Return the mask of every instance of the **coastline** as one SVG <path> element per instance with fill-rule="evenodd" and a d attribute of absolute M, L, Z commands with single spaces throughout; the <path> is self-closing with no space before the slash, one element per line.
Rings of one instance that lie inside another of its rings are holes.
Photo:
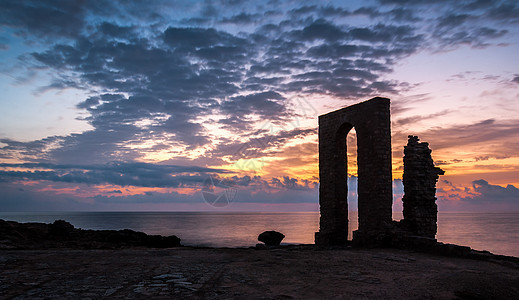
<path fill-rule="evenodd" d="M 319 212 L 305 213 L 259 213 L 197 212 L 182 213 L 174 212 L 76 212 L 72 213 L 56 212 L 8 213 L 1 212 L 0 219 L 21 222 L 28 222 L 51 223 L 58 219 L 63 219 L 72 224 L 77 228 L 97 230 L 120 230 L 126 228 L 151 234 L 167 236 L 176 234 L 182 240 L 182 245 L 217 247 L 238 247 L 254 245 L 257 240 L 257 235 L 263 231 L 272 229 L 284 233 L 286 237 L 283 242 L 291 244 L 314 244 L 314 232 L 318 229 Z M 438 219 L 438 232 L 436 237 L 439 242 L 468 246 L 478 250 L 485 250 L 498 254 L 519 257 L 517 229 L 519 225 L 519 212 L 493 212 L 489 214 L 469 212 L 439 212 Z M 349 239 L 352 239 L 352 231 L 357 229 L 357 214 L 353 210 L 349 216 L 350 224 Z M 393 213 L 393 221 L 403 219 L 401 214 Z"/>
<path fill-rule="evenodd" d="M 37 245 L 23 249 L 0 249 L 0 294 L 7 298 L 56 298 L 65 299 L 110 297 L 114 298 L 137 299 L 149 297 L 162 299 L 179 298 L 211 299 L 234 298 L 264 299 L 369 298 L 399 299 L 406 298 L 455 299 L 519 298 L 519 288 L 516 284 L 519 273 L 519 258 L 492 254 L 488 252 L 471 250 L 466 252 L 467 247 L 445 244 L 452 251 L 432 253 L 423 249 L 378 248 L 374 249 L 348 247 L 318 247 L 314 245 L 289 245 L 274 247 L 225 248 L 195 247 L 184 246 L 157 248 L 152 245 L 110 244 L 93 244 L 97 247 L 89 248 L 92 244 L 60 243 Z M 1 238 L 5 245 L 5 233 Z M 47 229 L 52 228 L 52 224 L 47 224 Z"/>

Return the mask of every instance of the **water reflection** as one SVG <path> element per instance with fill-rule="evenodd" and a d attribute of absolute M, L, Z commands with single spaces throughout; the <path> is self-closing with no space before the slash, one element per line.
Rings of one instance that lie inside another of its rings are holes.
<path fill-rule="evenodd" d="M 275 230 L 283 233 L 287 236 L 282 243 L 303 244 L 314 244 L 314 233 L 319 229 L 319 212 L 289 213 L 246 213 L 224 212 L 218 213 L 190 212 L 180 213 L 164 212 L 101 212 L 89 213 L 79 212 L 77 213 L 0 213 L 0 219 L 22 222 L 40 222 L 51 223 L 57 219 L 64 219 L 71 223 L 77 228 L 90 229 L 113 229 L 117 230 L 126 228 L 151 234 L 170 235 L 176 235 L 181 237 L 183 245 L 225 247 L 232 247 L 251 246 L 257 243 L 257 236 L 262 232 L 268 230 Z M 504 213 L 440 212 L 438 218 L 438 230 L 437 239 L 442 242 L 469 246 L 478 250 L 486 250 L 499 254 L 519 256 L 519 213 Z M 352 232 L 358 228 L 357 212 L 351 211 L 349 215 L 349 240 L 352 236 Z M 393 219 L 399 221 L 402 217 L 402 213 L 393 213 Z"/>

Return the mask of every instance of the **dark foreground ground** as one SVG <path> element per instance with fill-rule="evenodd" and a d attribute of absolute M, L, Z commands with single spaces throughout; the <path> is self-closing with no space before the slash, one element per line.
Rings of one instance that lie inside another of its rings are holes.
<path fill-rule="evenodd" d="M 244 249 L 197 249 L 185 247 L 166 249 L 152 249 L 136 248 L 112 250 L 86 250 L 64 249 L 29 250 L 0 250 L 0 298 L 34 299 L 38 298 L 49 299 L 145 298 L 246 299 L 405 299 L 519 299 L 519 266 L 515 262 L 495 260 L 485 261 L 463 258 L 448 257 L 393 249 L 358 249 L 318 250 L 312 246 L 292 246 L 266 250 Z"/>

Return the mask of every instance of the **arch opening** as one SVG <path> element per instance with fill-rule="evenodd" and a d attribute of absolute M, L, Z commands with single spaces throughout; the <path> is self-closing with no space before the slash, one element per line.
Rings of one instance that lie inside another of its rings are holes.
<path fill-rule="evenodd" d="M 358 229 L 353 235 L 353 241 L 359 241 L 368 240 L 386 230 L 388 224 L 391 223 L 392 189 L 391 143 L 389 99 L 383 98 L 375 98 L 327 114 L 319 116 L 319 167 L 320 185 L 319 189 L 320 217 L 320 228 L 316 235 L 316 244 L 325 245 L 345 245 L 348 241 L 348 193 L 348 135 L 354 126 L 357 145 L 357 152 L 349 151 L 352 155 L 357 157 L 357 179 Z"/>
<path fill-rule="evenodd" d="M 347 151 L 347 159 L 348 193 L 347 197 L 348 207 L 348 240 L 351 240 L 353 232 L 358 229 L 358 188 L 357 190 L 358 182 L 358 161 L 357 157 L 358 155 L 357 136 L 356 131 L 354 126 L 348 133 L 346 137 Z"/>

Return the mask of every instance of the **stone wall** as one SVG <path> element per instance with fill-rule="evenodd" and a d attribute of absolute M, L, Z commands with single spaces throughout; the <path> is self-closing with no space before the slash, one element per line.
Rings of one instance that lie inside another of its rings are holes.
<path fill-rule="evenodd" d="M 409 136 L 408 143 L 404 148 L 404 165 L 403 182 L 404 186 L 403 207 L 403 214 L 404 218 L 402 222 L 403 228 L 411 234 L 424 237 L 435 238 L 437 230 L 437 209 L 435 193 L 436 193 L 436 184 L 440 175 L 444 175 L 444 171 L 434 165 L 428 143 L 420 142 L 417 136 Z"/>
<path fill-rule="evenodd" d="M 348 224 L 347 150 L 346 139 L 348 132 L 354 127 L 357 133 L 358 169 L 358 207 L 359 229 L 354 235 L 354 239 L 364 240 L 388 229 L 392 223 L 392 173 L 391 150 L 390 113 L 390 99 L 377 97 L 370 100 L 319 116 L 319 165 L 320 187 L 319 193 L 320 213 L 320 230 L 316 233 L 315 242 L 319 245 L 342 245 L 347 242 Z"/>

